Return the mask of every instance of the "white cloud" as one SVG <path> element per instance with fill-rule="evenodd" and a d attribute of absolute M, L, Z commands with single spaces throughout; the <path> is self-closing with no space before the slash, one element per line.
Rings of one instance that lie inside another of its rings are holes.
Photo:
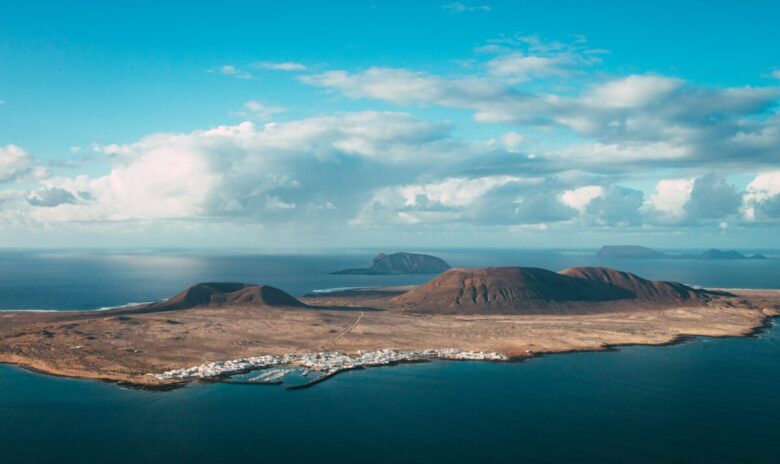
<path fill-rule="evenodd" d="M 571 190 L 564 191 L 561 200 L 563 203 L 583 213 L 590 202 L 596 198 L 604 195 L 604 188 L 601 186 L 591 185 L 593 186 L 587 186 L 581 187 Z"/>
<path fill-rule="evenodd" d="M 601 186 L 591 185 L 565 191 L 561 197 L 561 202 L 579 211 L 586 225 L 610 226 L 615 225 L 624 226 L 646 224 L 665 226 L 691 226 L 699 224 L 719 224 L 723 219 L 733 217 L 738 211 L 740 203 L 740 195 L 733 186 L 726 183 L 722 178 L 711 174 L 696 178 L 663 179 L 658 182 L 652 195 L 645 200 L 641 191 L 617 185 Z"/>
<path fill-rule="evenodd" d="M 402 113 L 361 112 L 258 126 L 250 122 L 184 134 L 153 134 L 129 145 L 110 145 L 97 147 L 104 152 L 121 154 L 108 174 L 95 177 L 84 176 L 51 178 L 43 181 L 43 188 L 30 194 L 31 218 L 39 222 L 161 220 L 205 220 L 238 218 L 255 221 L 271 221 L 273 214 L 288 214 L 298 209 L 297 204 L 333 204 L 331 200 L 321 201 L 321 196 L 355 197 L 354 186 L 368 182 L 373 187 L 382 182 L 383 176 L 366 176 L 361 169 L 381 170 L 390 179 L 394 170 L 430 164 L 457 151 L 457 147 L 447 140 L 449 126 L 423 121 Z M 326 213 L 336 208 L 316 209 Z"/>
<path fill-rule="evenodd" d="M 776 79 L 780 79 L 780 69 L 776 69 L 771 73 L 771 77 L 775 78 Z"/>
<path fill-rule="evenodd" d="M 438 106 L 471 110 L 475 121 L 487 124 L 516 124 L 553 129 L 567 128 L 588 139 L 568 147 L 540 151 L 542 155 L 557 156 L 591 165 L 621 163 L 630 169 L 642 161 L 663 160 L 677 164 L 718 164 L 725 161 L 742 163 L 747 159 L 759 166 L 776 160 L 776 147 L 780 140 L 780 120 L 770 112 L 780 93 L 777 88 L 707 88 L 671 77 L 649 74 L 638 74 L 607 79 L 572 96 L 571 91 L 551 92 L 523 92 L 494 78 L 501 77 L 506 81 L 520 81 L 538 74 L 558 74 L 569 72 L 560 65 L 590 65 L 585 51 L 573 50 L 563 44 L 531 43 L 527 50 L 548 55 L 528 55 L 501 49 L 497 58 L 487 62 L 486 75 L 447 77 L 406 69 L 376 67 L 354 73 L 339 70 L 301 77 L 303 82 L 341 93 L 351 99 L 376 99 L 400 105 Z M 491 44 L 512 49 L 520 39 L 514 38 L 507 44 Z"/>
<path fill-rule="evenodd" d="M 616 185 L 603 186 L 595 185 L 590 185 L 566 191 L 560 197 L 561 202 L 578 211 L 582 222 L 582 226 L 634 226 L 642 223 L 641 209 L 644 199 L 644 194 L 640 191 Z"/>
<path fill-rule="evenodd" d="M 12 144 L 0 148 L 0 183 L 13 180 L 28 172 L 32 166 L 32 162 L 31 158 L 22 148 Z"/>
<path fill-rule="evenodd" d="M 352 99 L 367 98 L 377 99 L 402 104 L 435 104 L 458 107 L 471 107 L 475 101 L 497 98 L 503 95 L 504 91 L 501 86 L 478 79 L 446 79 L 426 73 L 404 69 L 374 67 L 355 74 L 339 70 L 301 77 L 302 81 L 312 85 L 337 90 Z"/>
<path fill-rule="evenodd" d="M 770 219 L 780 219 L 780 170 L 760 173 L 749 183 L 743 196 L 743 213 L 746 219 L 752 221 Z"/>
<path fill-rule="evenodd" d="M 508 151 L 513 152 L 518 152 L 521 146 L 525 140 L 523 136 L 515 132 L 510 131 L 502 135 L 500 140 L 503 145 Z"/>
<path fill-rule="evenodd" d="M 686 203 L 690 200 L 693 189 L 695 179 L 681 178 L 683 179 L 664 179 L 659 181 L 656 186 L 655 193 L 650 196 L 646 202 L 645 207 L 662 215 L 669 218 L 679 218 L 683 216 Z"/>
<path fill-rule="evenodd" d="M 479 11 L 484 12 L 489 12 L 493 9 L 488 5 L 479 5 L 473 6 L 464 4 L 460 2 L 455 2 L 441 5 L 443 9 L 455 14 L 461 14 L 467 12 Z"/>
<path fill-rule="evenodd" d="M 585 207 L 585 217 L 586 225 L 594 223 L 600 226 L 636 226 L 642 224 L 641 208 L 644 201 L 644 194 L 640 191 L 616 185 L 612 185 L 603 189 L 602 194 L 594 197 Z"/>
<path fill-rule="evenodd" d="M 308 68 L 304 64 L 295 62 L 258 62 L 253 64 L 253 66 L 262 69 L 277 71 L 295 72 L 296 71 L 304 71 Z"/>
<path fill-rule="evenodd" d="M 351 224 L 362 226 L 377 226 L 397 224 L 436 224 L 449 223 L 488 224 L 538 224 L 546 222 L 557 222 L 569 218 L 572 213 L 557 201 L 558 194 L 544 187 L 545 179 L 538 177 L 526 177 L 498 175 L 479 177 L 454 177 L 426 183 L 408 184 L 382 188 L 375 191 L 363 205 Z"/>
<path fill-rule="evenodd" d="M 404 202 L 404 206 L 417 206 L 419 202 L 430 203 L 437 203 L 444 206 L 462 207 L 470 205 L 476 200 L 495 188 L 516 183 L 528 185 L 541 183 L 542 179 L 534 178 L 524 178 L 513 176 L 492 176 L 477 178 L 450 178 L 440 182 L 418 185 L 410 185 L 399 187 L 397 190 Z"/>
<path fill-rule="evenodd" d="M 671 160 L 683 158 L 690 154 L 690 149 L 685 146 L 679 146 L 665 142 L 656 142 L 654 143 L 615 143 L 607 144 L 601 143 L 579 144 L 572 144 L 556 150 L 551 151 L 546 155 L 551 159 L 561 159 L 570 162 L 576 162 L 587 165 L 604 163 L 611 164 L 631 163 L 646 160 Z"/>
<path fill-rule="evenodd" d="M 300 81 L 352 99 L 370 99 L 402 106 L 455 108 L 492 127 L 483 128 L 484 139 L 467 139 L 473 128 L 418 119 L 407 113 L 370 111 L 326 115 L 266 124 L 286 109 L 268 102 L 251 99 L 235 114 L 251 121 L 185 133 L 153 134 L 129 144 L 106 144 L 93 147 L 99 153 L 111 155 L 90 169 L 91 175 L 67 175 L 74 166 L 51 165 L 61 175 L 47 178 L 23 150 L 11 145 L 0 149 L 0 182 L 21 179 L 19 191 L 0 190 L 0 227 L 8 221 L 47 223 L 83 222 L 96 223 L 160 221 L 259 224 L 283 223 L 355 225 L 361 226 L 438 225 L 437 230 L 485 226 L 504 231 L 569 227 L 639 227 L 643 229 L 727 225 L 730 233 L 749 223 L 768 224 L 780 218 L 780 172 L 776 171 L 780 138 L 780 118 L 776 111 L 778 88 L 714 88 L 656 74 L 609 75 L 603 70 L 584 69 L 600 62 L 601 51 L 586 49 L 584 38 L 571 43 L 545 42 L 536 37 L 512 36 L 493 40 L 473 57 L 469 67 L 449 76 L 405 68 L 372 67 L 361 70 L 334 70 L 295 76 Z M 209 71 L 239 78 L 251 78 L 257 69 L 296 72 L 308 70 L 304 64 L 292 62 L 262 62 L 239 66 L 227 65 Z M 742 193 L 720 176 L 759 173 Z M 642 184 L 657 180 L 653 194 L 619 185 Z M 450 4 L 452 12 L 467 12 L 473 6 Z M 703 171 L 716 174 L 696 178 Z"/>
<path fill-rule="evenodd" d="M 280 199 L 278 196 L 268 195 L 266 198 L 266 208 L 273 210 L 287 210 L 296 208 L 296 204 L 286 202 Z"/>
<path fill-rule="evenodd" d="M 748 185 L 746 195 L 755 200 L 764 200 L 770 197 L 780 194 L 780 171 L 771 171 L 762 173 L 755 177 Z"/>
<path fill-rule="evenodd" d="M 243 70 L 239 68 L 234 65 L 222 65 L 214 71 L 213 69 L 212 72 L 217 72 L 221 74 L 231 76 L 240 79 L 252 79 L 253 77 L 250 73 Z"/>
<path fill-rule="evenodd" d="M 487 69 L 492 75 L 504 78 L 513 83 L 523 82 L 535 78 L 550 76 L 561 76 L 566 74 L 562 68 L 567 62 L 564 57 L 554 57 L 528 56 L 521 53 L 517 52 L 495 58 L 487 63 Z"/>
<path fill-rule="evenodd" d="M 221 176 L 211 170 L 206 154 L 206 147 L 193 137 L 172 135 L 168 137 L 162 135 L 146 139 L 131 147 L 131 157 L 123 163 L 114 167 L 109 174 L 94 178 L 79 176 L 72 178 L 56 178 L 46 181 L 48 191 L 68 192 L 75 199 L 75 192 L 85 192 L 94 200 L 87 202 L 66 201 L 62 203 L 42 205 L 31 201 L 32 206 L 50 206 L 44 210 L 36 209 L 31 214 L 32 218 L 41 222 L 108 221 L 187 219 L 198 219 L 206 214 L 209 195 L 218 187 Z"/>
<path fill-rule="evenodd" d="M 591 106 L 613 108 L 633 108 L 645 106 L 653 102 L 667 97 L 682 86 L 682 80 L 654 75 L 631 75 L 624 78 L 613 80 L 595 87 L 583 97 L 583 101 Z"/>
<path fill-rule="evenodd" d="M 286 109 L 280 106 L 268 105 L 256 100 L 252 100 L 245 103 L 242 110 L 238 114 L 243 117 L 254 120 L 266 120 L 277 114 L 283 113 L 287 111 Z"/>

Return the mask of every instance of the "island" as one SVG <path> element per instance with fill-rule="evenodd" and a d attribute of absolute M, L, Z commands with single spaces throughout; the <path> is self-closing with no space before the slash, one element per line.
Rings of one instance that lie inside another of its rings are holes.
<path fill-rule="evenodd" d="M 312 386 L 343 371 L 398 363 L 449 360 L 510 362 L 550 353 L 607 349 L 626 344 L 668 345 L 691 336 L 748 336 L 768 325 L 770 318 L 780 314 L 780 290 L 704 289 L 673 282 L 646 279 L 631 273 L 604 267 L 574 267 L 557 272 L 528 266 L 467 269 L 453 268 L 418 286 L 359 289 L 295 297 L 275 287 L 255 284 L 209 282 L 197 284 L 161 302 L 99 311 L 0 312 L 0 361 L 55 375 L 105 380 L 146 388 L 174 388 L 193 381 L 214 381 L 263 385 L 285 383 L 293 371 L 302 381 L 287 388 Z"/>
<path fill-rule="evenodd" d="M 425 254 L 403 252 L 388 255 L 381 253 L 373 259 L 372 264 L 369 268 L 363 268 L 347 269 L 330 273 L 336 275 L 392 275 L 415 274 L 437 274 L 451 269 L 450 265 L 440 258 Z"/>
<path fill-rule="evenodd" d="M 764 255 L 760 254 L 746 255 L 734 250 L 726 251 L 715 249 L 711 249 L 698 253 L 687 253 L 673 254 L 661 252 L 647 247 L 635 245 L 608 245 L 602 247 L 597 253 L 597 257 L 609 259 L 656 259 L 660 258 L 669 259 L 703 259 L 726 260 L 763 259 L 769 259 Z"/>

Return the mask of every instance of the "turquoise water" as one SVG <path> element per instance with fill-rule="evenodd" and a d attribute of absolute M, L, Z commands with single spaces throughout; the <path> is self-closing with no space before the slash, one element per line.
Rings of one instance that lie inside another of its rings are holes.
<path fill-rule="evenodd" d="M 137 391 L 99 382 L 55 378 L 0 364 L 0 463 L 170 462 L 175 463 L 251 462 L 324 463 L 457 463 L 582 462 L 605 463 L 775 463 L 780 453 L 780 329 L 774 327 L 756 338 L 713 339 L 703 338 L 679 345 L 663 347 L 628 347 L 615 352 L 546 356 L 521 363 L 431 362 L 347 372 L 306 390 L 290 391 L 271 386 L 200 384 L 169 392 Z M 273 283 L 298 294 L 326 286 L 347 286 L 372 280 L 342 280 L 343 276 L 323 276 L 322 271 L 363 264 L 365 256 L 234 257 L 189 255 L 45 255 L 0 253 L 0 263 L 14 263 L 14 271 L 0 266 L 0 291 L 4 307 L 92 308 L 136 300 L 137 290 L 150 299 L 179 289 L 181 281 L 212 280 L 226 271 L 229 279 Z M 732 263 L 724 268 L 719 263 L 674 261 L 673 265 L 654 262 L 620 262 L 615 265 L 657 278 L 662 272 L 688 276 L 689 283 L 780 288 L 776 260 Z M 516 264 L 560 268 L 595 260 L 585 253 L 451 253 L 448 257 L 455 265 Z M 392 284 L 417 278 L 391 278 Z M 46 277 L 30 282 L 34 274 Z"/>

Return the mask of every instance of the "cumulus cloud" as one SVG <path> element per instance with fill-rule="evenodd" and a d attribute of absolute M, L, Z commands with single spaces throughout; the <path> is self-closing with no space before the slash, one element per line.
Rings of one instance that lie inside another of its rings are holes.
<path fill-rule="evenodd" d="M 562 203 L 578 211 L 585 225 L 612 226 L 637 226 L 641 225 L 672 226 L 693 226 L 703 224 L 726 224 L 726 220 L 736 217 L 739 211 L 742 197 L 735 187 L 713 173 L 696 178 L 661 179 L 656 185 L 654 191 L 647 199 L 642 191 L 618 185 L 588 185 L 564 191 L 560 199 Z"/>
<path fill-rule="evenodd" d="M 335 200 L 346 202 L 364 182 L 374 189 L 384 180 L 382 176 L 363 174 L 366 169 L 381 170 L 390 182 L 395 172 L 409 172 L 452 155 L 459 146 L 449 139 L 449 125 L 423 121 L 402 113 L 362 112 L 292 121 L 261 126 L 248 122 L 184 134 L 153 134 L 129 145 L 110 145 L 98 147 L 106 153 L 115 154 L 115 164 L 105 176 L 56 177 L 46 181 L 46 188 L 32 193 L 28 201 L 32 206 L 47 206 L 33 211 L 30 216 L 41 222 L 206 219 L 274 220 L 275 215 L 288 215 L 304 204 L 324 213 L 336 208 L 315 208 L 316 205 L 332 205 Z"/>
<path fill-rule="evenodd" d="M 603 186 L 599 185 L 589 185 L 564 191 L 560 198 L 561 202 L 578 211 L 585 225 L 612 226 L 634 226 L 642 223 L 641 209 L 644 202 L 644 195 L 641 191 L 616 185 Z"/>
<path fill-rule="evenodd" d="M 664 179 L 659 181 L 655 188 L 655 192 L 650 196 L 644 206 L 649 210 L 657 213 L 664 218 L 669 219 L 680 219 L 685 212 L 684 208 L 691 196 L 695 179 L 681 178 L 683 179 Z"/>
<path fill-rule="evenodd" d="M 686 215 L 693 220 L 708 219 L 721 219 L 738 213 L 741 202 L 741 196 L 734 186 L 727 183 L 724 179 L 720 178 L 713 174 L 711 174 L 695 179 L 688 201 L 684 207 Z"/>
<path fill-rule="evenodd" d="M 76 203 L 76 197 L 70 192 L 61 188 L 55 187 L 51 188 L 44 188 L 31 193 L 27 200 L 30 205 L 38 207 L 55 207 L 60 205 Z"/>
<path fill-rule="evenodd" d="M 674 225 L 695 225 L 701 223 L 718 223 L 723 220 L 738 214 L 742 200 L 741 193 L 737 191 L 736 187 L 727 183 L 724 179 L 714 174 L 709 174 L 704 176 L 696 178 L 662 179 L 657 183 L 655 193 L 650 196 L 643 206 L 643 210 L 647 215 L 647 222 Z"/>
<path fill-rule="evenodd" d="M 592 185 L 564 191 L 560 200 L 565 204 L 581 212 L 584 212 L 586 208 L 593 199 L 604 195 L 604 187 L 596 185 Z"/>
<path fill-rule="evenodd" d="M 586 205 L 586 212 L 588 217 L 593 219 L 598 225 L 621 226 L 634 226 L 642 224 L 641 210 L 644 200 L 644 196 L 643 192 L 633 189 L 614 185 L 604 190 L 602 194 L 597 196 Z"/>
<path fill-rule="evenodd" d="M 748 185 L 743 197 L 743 206 L 744 216 L 751 221 L 770 221 L 780 219 L 780 171 L 771 171 L 758 174 Z"/>
<path fill-rule="evenodd" d="M 439 181 L 386 187 L 375 191 L 353 220 L 352 225 L 369 226 L 403 224 L 467 223 L 474 225 L 509 225 L 538 224 L 563 221 L 572 217 L 574 210 L 560 203 L 556 188 L 546 185 L 545 178 L 509 176 L 468 177 L 447 178 Z"/>
<path fill-rule="evenodd" d="M 605 51 L 589 49 L 583 37 L 567 43 L 545 41 L 533 36 L 501 37 L 479 48 L 468 69 L 449 75 L 404 68 L 376 67 L 309 72 L 293 78 L 333 94 L 415 108 L 443 107 L 461 109 L 480 125 L 484 138 L 473 138 L 452 123 L 421 119 L 405 112 L 367 111 L 295 119 L 291 111 L 283 122 L 269 123 L 286 109 L 260 100 L 247 101 L 235 114 L 249 121 L 185 133 L 154 133 L 133 143 L 95 145 L 93 154 L 110 164 L 105 171 L 90 170 L 91 174 L 35 178 L 36 168 L 23 149 L 12 145 L 0 148 L 0 180 L 20 191 L 0 190 L 0 221 L 31 221 L 39 223 L 152 221 L 268 224 L 289 222 L 320 225 L 329 221 L 337 227 L 486 227 L 509 230 L 556 227 L 596 227 L 679 228 L 703 225 L 733 230 L 747 224 L 774 224 L 780 217 L 780 174 L 777 170 L 780 118 L 776 111 L 778 87 L 708 87 L 671 76 L 642 73 L 615 75 L 585 67 L 598 66 Z M 261 62 L 241 67 L 226 65 L 209 71 L 246 79 L 257 69 L 294 72 L 308 71 L 304 64 L 292 62 Z M 75 166 L 62 164 L 50 166 L 61 173 Z M 451 11 L 464 12 L 471 8 L 458 2 Z M 743 192 L 744 175 L 756 175 Z"/>
<path fill-rule="evenodd" d="M 11 181 L 25 174 L 31 169 L 32 163 L 31 157 L 21 147 L 11 144 L 4 147 L 0 147 L 0 183 Z"/>

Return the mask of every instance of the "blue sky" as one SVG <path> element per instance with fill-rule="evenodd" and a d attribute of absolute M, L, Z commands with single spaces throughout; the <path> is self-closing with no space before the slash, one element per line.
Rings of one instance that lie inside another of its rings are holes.
<path fill-rule="evenodd" d="M 94 2 L 2 2 L 0 12 L 0 240 L 8 246 L 231 246 L 303 248 L 416 244 L 422 246 L 597 246 L 603 243 L 644 243 L 659 246 L 775 247 L 780 207 L 780 118 L 777 113 L 780 84 L 780 5 L 776 2 L 471 2 L 438 2 L 236 2 L 229 5 L 188 2 L 101 4 Z"/>

